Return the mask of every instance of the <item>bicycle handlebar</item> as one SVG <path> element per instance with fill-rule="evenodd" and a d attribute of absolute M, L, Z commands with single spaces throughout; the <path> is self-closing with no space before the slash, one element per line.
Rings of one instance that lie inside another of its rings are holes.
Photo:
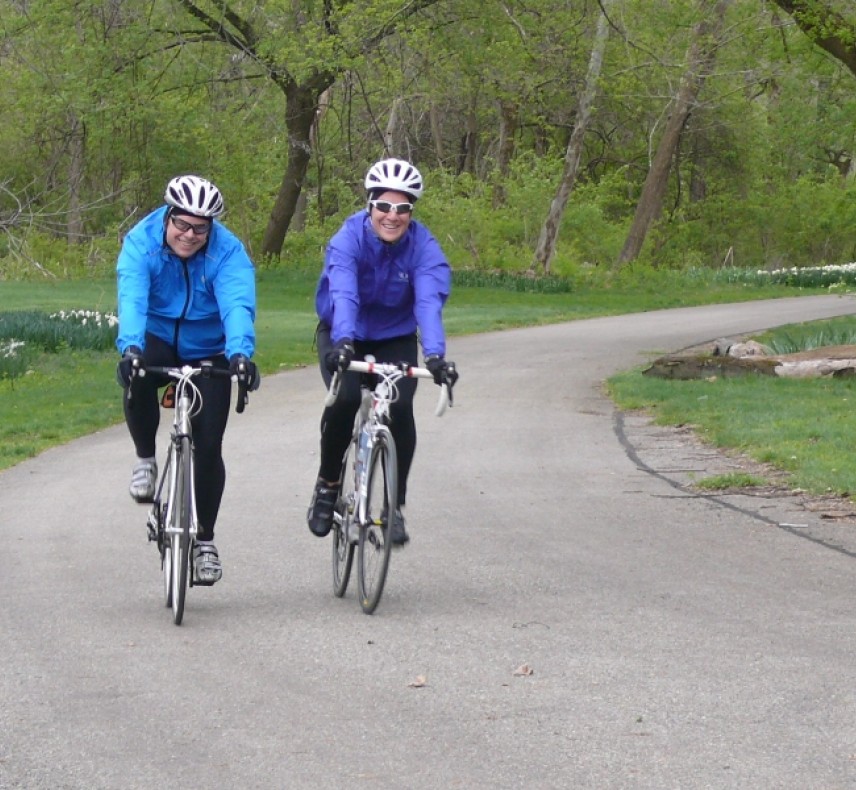
<path fill-rule="evenodd" d="M 389 363 L 352 360 L 346 369 L 347 372 L 375 374 L 386 376 L 398 374 L 407 378 L 423 378 L 434 379 L 433 373 L 426 368 L 410 365 L 406 363 Z M 451 403 L 451 394 L 448 384 L 442 384 L 440 388 L 440 393 L 434 415 L 440 417 Z M 332 378 L 325 401 L 325 406 L 329 406 L 334 403 L 338 395 L 340 383 L 338 371 Z"/>
<path fill-rule="evenodd" d="M 238 376 L 232 375 L 228 369 L 216 367 L 210 361 L 202 361 L 198 367 L 189 365 L 175 366 L 159 366 L 149 365 L 141 369 L 137 375 L 141 377 L 145 376 L 147 372 L 166 376 L 178 381 L 189 373 L 193 376 L 199 375 L 204 377 L 227 378 L 238 384 L 238 400 L 236 406 L 236 413 L 242 413 L 248 401 L 248 388 L 245 382 L 241 381 Z M 131 387 L 128 387 L 128 401 L 131 399 Z"/>

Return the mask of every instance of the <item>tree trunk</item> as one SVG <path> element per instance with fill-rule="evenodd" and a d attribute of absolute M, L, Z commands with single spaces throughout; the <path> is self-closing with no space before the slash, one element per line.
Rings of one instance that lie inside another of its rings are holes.
<path fill-rule="evenodd" d="M 514 150 L 514 140 L 518 126 L 519 106 L 516 101 L 504 99 L 499 102 L 500 110 L 500 139 L 498 148 L 496 172 L 494 176 L 494 183 L 492 199 L 492 205 L 495 210 L 504 205 L 506 201 L 505 184 Z"/>
<path fill-rule="evenodd" d="M 312 129 L 320 97 L 333 81 L 332 75 L 321 75 L 309 83 L 300 85 L 292 81 L 285 81 L 281 86 L 285 94 L 286 104 L 285 120 L 288 140 L 287 166 L 262 241 L 262 256 L 280 257 L 285 237 L 296 209 L 312 153 L 311 138 Z"/>
<path fill-rule="evenodd" d="M 706 7 L 710 2 L 701 3 L 702 20 L 696 25 L 688 54 L 688 66 L 673 101 L 674 105 L 657 148 L 642 190 L 628 236 L 614 268 L 618 268 L 638 257 L 651 226 L 660 216 L 667 189 L 671 165 L 679 144 L 683 129 L 714 61 L 719 38 L 724 22 L 724 16 L 731 0 L 718 0 L 709 14 Z"/>
<path fill-rule="evenodd" d="M 553 200 L 542 228 L 530 268 L 534 272 L 539 266 L 546 274 L 550 269 L 550 265 L 554 254 L 562 217 L 574 187 L 581 159 L 584 139 L 591 115 L 592 105 L 595 97 L 609 31 L 608 20 L 606 14 L 609 3 L 605 0 L 603 10 L 598 19 L 594 41 L 592 47 L 584 89 L 580 98 L 575 125 L 566 150 L 563 172 L 557 192 Z"/>
<path fill-rule="evenodd" d="M 466 132 L 462 140 L 461 151 L 459 166 L 459 173 L 468 173 L 475 174 L 476 170 L 476 161 L 477 139 L 478 124 L 476 115 L 477 99 L 477 95 L 474 94 L 471 98 L 470 107 L 467 116 L 467 125 Z"/>
<path fill-rule="evenodd" d="M 438 164 L 441 168 L 445 166 L 445 158 L 440 113 L 435 103 L 432 102 L 429 111 L 429 116 L 432 139 L 436 158 Z"/>
<path fill-rule="evenodd" d="M 385 155 L 400 158 L 408 159 L 410 157 L 401 155 L 396 144 L 395 137 L 399 122 L 400 108 L 404 101 L 399 97 L 397 97 L 393 100 L 384 135 Z"/>
<path fill-rule="evenodd" d="M 69 205 L 67 225 L 67 237 L 70 243 L 79 245 L 82 241 L 84 228 L 81 205 L 81 195 L 83 184 L 85 137 L 85 126 L 71 109 L 68 114 L 69 128 L 69 167 L 68 171 Z"/>

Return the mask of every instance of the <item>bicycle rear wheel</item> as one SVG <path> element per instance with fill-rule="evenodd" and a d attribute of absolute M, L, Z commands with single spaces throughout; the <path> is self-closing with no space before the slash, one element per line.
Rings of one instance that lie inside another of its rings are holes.
<path fill-rule="evenodd" d="M 354 487 L 354 469 L 356 446 L 352 441 L 345 454 L 341 471 L 339 497 L 334 507 L 333 528 L 332 566 L 333 578 L 333 589 L 335 597 L 342 597 L 346 592 L 352 567 L 355 545 L 349 538 L 352 523 L 355 518 L 356 493 Z"/>
<path fill-rule="evenodd" d="M 190 526 L 192 511 L 192 472 L 190 439 L 185 436 L 180 438 L 175 458 L 176 468 L 176 487 L 174 493 L 172 513 L 172 531 L 170 537 L 172 591 L 171 595 L 174 624 L 180 625 L 183 618 L 188 577 L 190 546 Z"/>
<path fill-rule="evenodd" d="M 366 522 L 360 530 L 358 549 L 358 589 L 361 608 L 367 614 L 373 613 L 379 602 L 385 585 L 392 545 L 388 525 L 397 505 L 397 465 L 395 444 L 387 428 L 377 433 L 370 458 L 367 483 Z"/>

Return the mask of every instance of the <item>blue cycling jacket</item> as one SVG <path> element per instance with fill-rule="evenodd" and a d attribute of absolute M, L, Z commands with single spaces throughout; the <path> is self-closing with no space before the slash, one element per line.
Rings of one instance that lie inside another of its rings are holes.
<path fill-rule="evenodd" d="M 450 292 L 451 270 L 438 242 L 424 225 L 412 219 L 403 238 L 393 244 L 384 243 L 374 233 L 368 213 L 363 210 L 348 218 L 327 245 L 324 267 L 316 290 L 316 308 L 319 318 L 331 327 L 331 338 L 334 343 L 346 338 L 361 340 L 382 340 L 406 335 L 418 331 L 424 355 L 445 355 L 445 335 L 442 319 L 442 310 Z"/>
<path fill-rule="evenodd" d="M 213 221 L 207 245 L 186 261 L 176 256 L 164 242 L 165 206 L 146 216 L 125 237 L 117 264 L 119 332 L 117 342 L 120 354 L 133 344 L 144 350 L 146 331 L 173 345 L 180 360 L 196 360 L 224 353 L 228 358 L 237 353 L 252 357 L 255 346 L 254 320 L 256 303 L 254 267 L 240 240 L 222 224 Z"/>

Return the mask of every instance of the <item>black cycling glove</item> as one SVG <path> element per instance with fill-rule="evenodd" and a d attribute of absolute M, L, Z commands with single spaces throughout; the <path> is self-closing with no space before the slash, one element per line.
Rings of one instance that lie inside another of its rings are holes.
<path fill-rule="evenodd" d="M 347 369 L 355 355 L 355 350 L 353 345 L 353 341 L 349 338 L 344 338 L 334 345 L 333 349 L 327 353 L 324 360 L 326 369 L 331 373 L 341 372 Z"/>
<path fill-rule="evenodd" d="M 142 350 L 137 346 L 129 346 L 125 351 L 117 366 L 116 376 L 118 384 L 124 388 L 128 388 L 136 377 L 144 375 L 145 369 L 145 363 L 142 354 Z"/>
<path fill-rule="evenodd" d="M 447 384 L 450 391 L 459 377 L 454 362 L 445 360 L 445 358 L 438 355 L 431 355 L 425 358 L 425 366 L 432 374 L 437 385 Z"/>
<path fill-rule="evenodd" d="M 246 386 L 247 391 L 256 391 L 260 385 L 261 376 L 255 363 L 244 355 L 240 354 L 234 354 L 230 359 L 230 364 L 229 368 L 231 375 Z"/>

